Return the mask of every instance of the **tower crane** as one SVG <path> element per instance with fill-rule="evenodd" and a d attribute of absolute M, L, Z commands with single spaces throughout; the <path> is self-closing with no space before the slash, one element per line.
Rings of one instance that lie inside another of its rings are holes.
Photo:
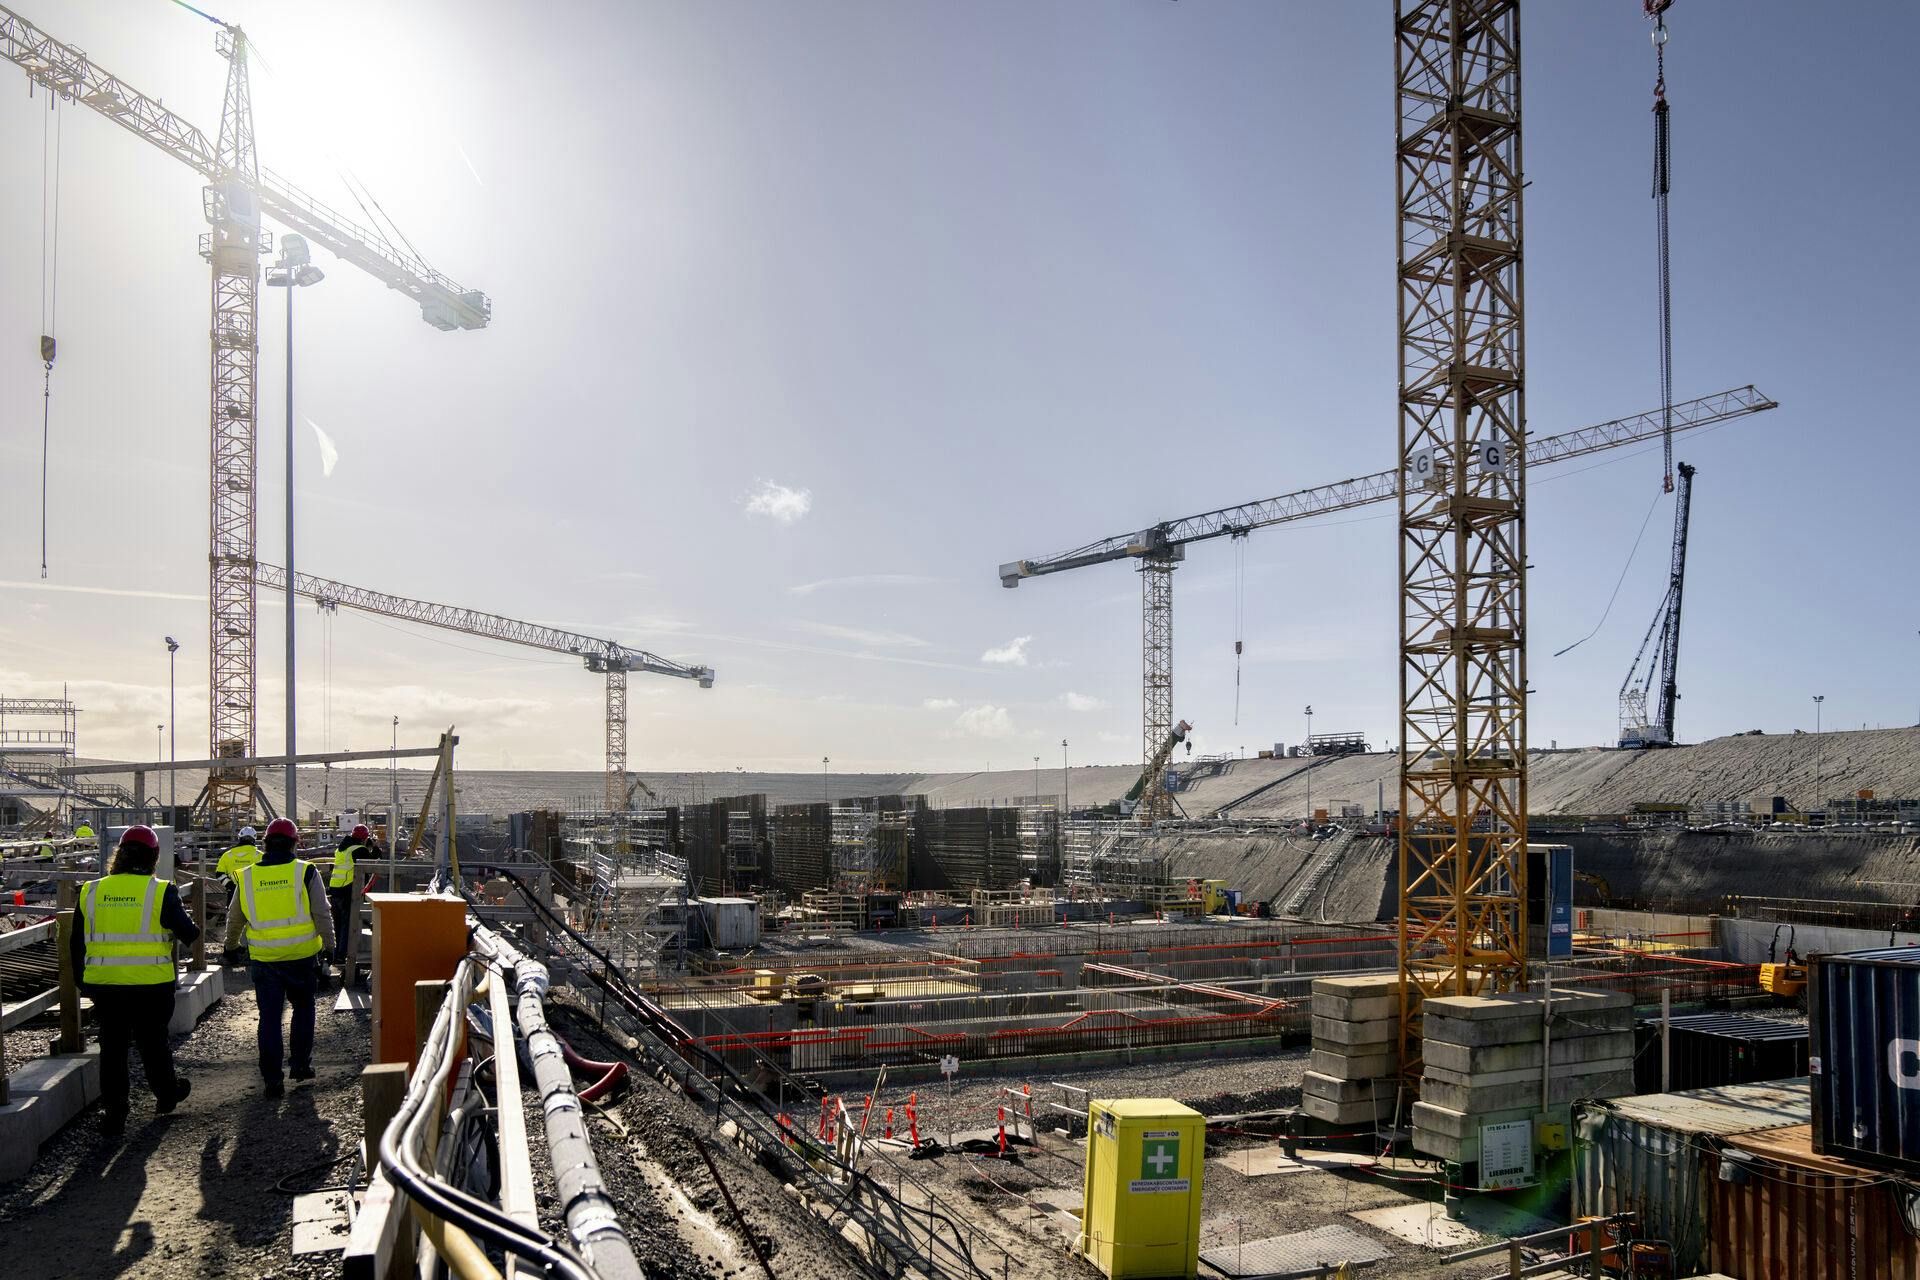
<path fill-rule="evenodd" d="M 1644 638 L 1620 693 L 1620 747 L 1624 749 L 1674 746 L 1677 699 L 1677 673 L 1681 612 L 1689 532 L 1691 500 L 1695 467 L 1682 461 L 1678 466 L 1678 481 L 1668 589 Z M 1649 718 L 1647 703 L 1657 674 L 1660 688 L 1654 714 Z"/>
<path fill-rule="evenodd" d="M 257 164 L 246 36 L 241 28 L 191 9 L 217 27 L 215 46 L 228 65 L 221 120 L 215 141 L 159 102 L 94 64 L 84 51 L 51 36 L 8 7 L 0 6 L 0 55 L 60 100 L 89 108 L 191 168 L 206 181 L 201 206 L 211 229 L 200 237 L 200 255 L 211 265 L 211 458 L 209 704 L 210 759 L 235 759 L 255 756 L 256 631 L 257 299 L 261 255 L 273 249 L 263 215 L 297 232 L 416 301 L 426 322 L 441 330 L 484 328 L 492 306 L 484 294 L 456 284 L 374 228 L 359 225 Z M 210 821 L 215 830 L 235 828 L 253 814 L 260 796 L 253 766 L 234 766 L 211 773 L 206 794 Z"/>
<path fill-rule="evenodd" d="M 1016 560 L 999 566 L 1001 585 L 1014 588 L 1024 580 L 1120 560 L 1139 560 L 1143 591 L 1143 762 L 1150 760 L 1172 733 L 1172 574 L 1191 544 L 1221 537 L 1241 538 L 1259 529 L 1393 500 L 1399 492 L 1399 470 L 1382 472 L 1160 523 L 1044 558 Z M 1527 465 L 1547 465 L 1661 438 L 1669 420 L 1660 409 L 1526 442 Z M 1671 430 L 1682 431 L 1714 426 L 1777 407 L 1777 403 L 1749 385 L 1672 406 Z M 1171 807 L 1162 776 L 1150 772 L 1138 812 L 1143 821 L 1154 822 L 1169 816 Z M 1452 463 L 1426 455 L 1423 483 L 1443 482 Z"/>
<path fill-rule="evenodd" d="M 627 676 L 630 671 L 694 680 L 703 690 L 713 687 L 715 673 L 711 667 L 684 664 L 615 642 L 469 609 L 396 596 L 296 572 L 290 586 L 294 594 L 315 600 L 324 607 L 346 608 L 417 624 L 579 657 L 588 670 L 605 675 L 605 801 L 610 812 L 625 812 L 632 806 L 627 774 Z M 286 569 L 262 563 L 256 566 L 256 582 L 263 589 L 284 592 L 290 588 Z"/>

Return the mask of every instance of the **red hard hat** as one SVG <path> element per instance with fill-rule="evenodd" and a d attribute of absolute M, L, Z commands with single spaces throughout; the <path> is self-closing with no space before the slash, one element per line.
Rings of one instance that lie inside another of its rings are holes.
<path fill-rule="evenodd" d="M 122 847 L 130 845 L 138 846 L 158 852 L 159 844 L 156 834 L 150 826 L 136 825 L 126 829 L 121 836 L 119 843 Z"/>
<path fill-rule="evenodd" d="M 371 834 L 368 827 L 364 825 L 356 825 L 352 830 L 351 837 L 355 839 L 366 839 L 370 838 Z"/>
<path fill-rule="evenodd" d="M 271 822 L 266 828 L 265 835 L 268 839 L 277 835 L 297 839 L 298 833 L 296 826 L 290 819 L 278 818 Z"/>

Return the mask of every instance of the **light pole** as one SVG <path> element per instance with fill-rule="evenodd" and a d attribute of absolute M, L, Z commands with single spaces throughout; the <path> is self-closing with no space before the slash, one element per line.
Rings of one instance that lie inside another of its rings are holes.
<path fill-rule="evenodd" d="M 1032 757 L 1034 768 L 1034 805 L 1037 807 L 1039 799 L 1039 767 L 1040 757 L 1036 755 Z"/>
<path fill-rule="evenodd" d="M 830 805 L 827 767 L 830 762 L 829 756 L 823 755 L 822 759 L 823 805 Z"/>
<path fill-rule="evenodd" d="M 1062 750 L 1062 782 L 1061 807 L 1062 821 L 1070 813 L 1068 781 L 1068 741 L 1063 738 L 1060 743 Z"/>
<path fill-rule="evenodd" d="M 285 511 L 287 583 L 285 593 L 285 751 L 286 755 L 284 808 L 288 815 L 298 821 L 296 767 L 292 758 L 296 753 L 294 494 L 294 419 L 293 364 L 294 342 L 293 301 L 296 288 L 314 285 L 325 277 L 321 269 L 313 265 L 305 238 L 292 232 L 281 236 L 279 261 L 264 273 L 267 285 L 286 289 L 287 304 L 285 392 Z"/>
<path fill-rule="evenodd" d="M 1821 793 L 1822 786 L 1821 775 L 1822 770 L 1821 733 L 1821 713 L 1825 695 L 1813 695 L 1816 713 L 1815 758 L 1815 788 L 1812 807 L 1809 812 L 1822 806 Z"/>
<path fill-rule="evenodd" d="M 1310 828 L 1313 820 L 1313 808 L 1311 802 L 1312 770 L 1312 742 L 1311 723 L 1313 715 L 1313 709 L 1309 703 L 1305 709 L 1307 732 L 1306 750 L 1309 763 L 1305 768 L 1306 786 L 1306 815 Z"/>
<path fill-rule="evenodd" d="M 177 801 L 177 769 L 173 767 L 177 762 L 177 732 L 169 734 L 169 753 L 168 824 L 173 825 L 178 819 L 174 811 Z M 177 716 L 175 708 L 175 656 L 180 646 L 172 636 L 165 636 L 165 642 L 169 656 L 169 725 L 177 726 Z"/>

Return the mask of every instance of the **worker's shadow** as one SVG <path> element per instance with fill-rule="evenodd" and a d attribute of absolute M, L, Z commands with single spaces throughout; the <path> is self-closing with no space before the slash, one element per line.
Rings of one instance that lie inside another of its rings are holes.
<path fill-rule="evenodd" d="M 153 1252 L 156 1236 L 150 1221 L 134 1218 L 147 1184 L 147 1168 L 164 1138 L 165 1123 L 151 1123 L 132 1129 L 124 1142 L 111 1144 L 96 1172 L 94 1187 L 82 1193 L 89 1215 L 95 1215 L 98 1229 L 74 1234 L 61 1247 L 66 1262 L 82 1264 L 77 1272 L 111 1276 L 128 1274 Z M 72 1192 L 81 1192 L 77 1178 L 68 1184 Z"/>
<path fill-rule="evenodd" d="M 223 1134 L 211 1135 L 201 1149 L 201 1219 L 228 1223 L 237 1246 L 257 1247 L 273 1244 L 291 1220 L 293 1200 L 303 1189 L 336 1182 L 327 1165 L 340 1149 L 331 1125 L 316 1109 L 314 1087 L 292 1087 L 280 1100 L 255 1095 L 235 1109 L 234 1124 Z"/>

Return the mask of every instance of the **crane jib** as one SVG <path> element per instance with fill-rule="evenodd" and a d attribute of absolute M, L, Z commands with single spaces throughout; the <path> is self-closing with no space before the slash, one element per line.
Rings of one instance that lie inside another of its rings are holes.
<path fill-rule="evenodd" d="M 1114 561 L 1147 557 L 1182 559 L 1186 544 L 1222 537 L 1241 536 L 1261 528 L 1393 500 L 1399 493 L 1399 473 L 1386 471 L 1146 527 L 1048 557 L 1002 563 L 997 573 L 1004 587 L 1016 587 L 1021 580 Z M 1670 417 L 1664 408 L 1528 441 L 1525 459 L 1529 467 L 1548 465 L 1612 449 L 1664 438 L 1670 420 L 1673 433 L 1708 427 L 1779 407 L 1778 403 L 1749 385 L 1673 405 Z"/>

